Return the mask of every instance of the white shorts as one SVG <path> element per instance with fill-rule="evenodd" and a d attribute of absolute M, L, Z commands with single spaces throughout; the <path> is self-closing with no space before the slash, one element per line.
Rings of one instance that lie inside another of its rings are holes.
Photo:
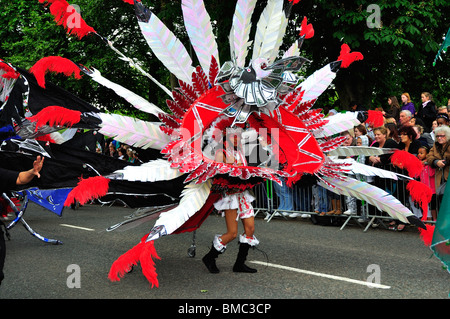
<path fill-rule="evenodd" d="M 237 218 L 241 218 L 242 219 L 252 217 L 254 216 L 254 210 L 251 202 L 255 200 L 254 196 L 250 192 L 246 190 L 246 191 L 224 196 L 214 204 L 215 208 L 224 215 L 224 210 L 236 209 L 238 210 L 238 214 Z"/>

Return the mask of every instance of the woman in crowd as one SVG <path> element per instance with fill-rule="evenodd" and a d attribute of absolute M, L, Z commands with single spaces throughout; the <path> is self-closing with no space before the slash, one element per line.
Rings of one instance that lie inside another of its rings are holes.
<path fill-rule="evenodd" d="M 424 122 L 424 126 L 425 132 L 430 132 L 431 130 L 433 120 L 435 120 L 437 115 L 436 106 L 432 98 L 432 95 L 428 92 L 423 92 L 421 95 L 422 105 L 419 109 L 417 113 L 416 117 Z"/>
<path fill-rule="evenodd" d="M 389 96 L 387 101 L 389 105 L 388 109 L 387 110 L 382 112 L 384 117 L 387 118 L 393 118 L 398 122 L 399 119 L 400 107 L 397 97 L 393 96 Z"/>
<path fill-rule="evenodd" d="M 413 127 L 411 126 L 404 126 L 400 128 L 398 132 L 400 137 L 400 141 L 398 145 L 398 148 L 402 150 L 406 151 L 417 156 L 419 148 L 421 145 L 420 141 L 416 140 L 417 134 Z"/>
<path fill-rule="evenodd" d="M 410 111 L 413 118 L 415 115 L 415 107 L 411 100 L 409 93 L 406 93 L 406 92 L 401 95 L 402 104 L 401 111 L 406 110 Z"/>
<path fill-rule="evenodd" d="M 388 130 L 384 127 L 379 127 L 374 129 L 375 143 L 371 146 L 382 148 L 394 148 L 398 149 L 398 144 L 392 139 L 388 137 Z M 377 167 L 384 168 L 390 164 L 390 160 L 391 154 L 386 154 L 378 156 L 370 156 L 368 159 L 368 165 L 376 166 Z"/>
<path fill-rule="evenodd" d="M 437 200 L 439 204 L 444 192 L 447 179 L 448 179 L 450 163 L 450 128 L 447 126 L 440 126 L 435 129 L 435 135 L 436 141 L 434 145 L 429 152 L 427 156 L 427 162 L 431 167 L 435 169 L 435 185 Z"/>

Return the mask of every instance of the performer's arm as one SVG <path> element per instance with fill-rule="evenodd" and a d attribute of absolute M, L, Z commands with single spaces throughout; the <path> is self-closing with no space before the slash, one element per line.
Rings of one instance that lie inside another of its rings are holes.
<path fill-rule="evenodd" d="M 44 158 L 45 157 L 37 156 L 37 158 L 33 163 L 33 168 L 27 171 L 23 171 L 19 173 L 16 183 L 18 185 L 23 185 L 29 183 L 36 175 L 39 179 L 40 177 L 40 172 L 43 166 Z"/>

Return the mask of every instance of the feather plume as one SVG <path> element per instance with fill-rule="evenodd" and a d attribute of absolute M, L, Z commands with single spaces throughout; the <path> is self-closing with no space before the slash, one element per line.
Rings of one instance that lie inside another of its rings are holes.
<path fill-rule="evenodd" d="M 328 123 L 317 130 L 313 131 L 315 138 L 321 138 L 334 135 L 351 129 L 361 123 L 357 118 L 357 112 L 348 112 L 344 113 L 338 113 L 332 116 L 325 117 L 327 121 L 328 119 Z"/>
<path fill-rule="evenodd" d="M 237 0 L 236 6 L 229 38 L 230 38 L 230 43 L 231 57 L 235 59 L 236 66 L 243 68 L 246 64 L 246 60 L 249 44 L 250 46 L 249 38 L 251 27 L 251 17 L 255 7 L 257 0 Z"/>
<path fill-rule="evenodd" d="M 392 217 L 405 223 L 409 223 L 411 218 L 415 217 L 411 211 L 405 207 L 394 197 L 383 190 L 370 184 L 353 179 L 349 177 L 345 177 L 341 180 L 336 178 L 324 177 L 322 178 L 328 183 L 335 186 L 335 188 L 329 186 L 325 183 L 320 182 L 321 185 L 329 190 L 339 194 L 354 197 L 366 201 L 370 204 L 387 213 Z"/>
<path fill-rule="evenodd" d="M 39 86 L 45 89 L 45 76 L 47 72 L 61 73 L 68 77 L 73 74 L 76 79 L 81 79 L 80 68 L 72 61 L 62 57 L 58 56 L 51 56 L 40 59 L 31 67 L 30 71 L 35 77 Z"/>
<path fill-rule="evenodd" d="M 351 164 L 345 168 L 351 170 L 351 174 L 358 174 L 366 176 L 377 176 L 383 178 L 387 178 L 395 180 L 398 180 L 398 175 L 393 172 L 367 165 L 357 162 L 353 159 L 337 159 L 333 160 L 334 163 Z"/>
<path fill-rule="evenodd" d="M 111 281 L 120 281 L 120 278 L 130 271 L 132 267 L 136 265 L 140 262 L 143 274 L 151 284 L 153 289 L 154 286 L 159 287 L 159 283 L 157 279 L 157 275 L 154 260 L 152 259 L 160 259 L 155 249 L 153 241 L 145 242 L 148 234 L 141 238 L 141 240 L 138 244 L 118 258 L 112 265 L 109 272 L 108 277 Z"/>
<path fill-rule="evenodd" d="M 180 80 L 188 84 L 191 84 L 191 77 L 194 70 L 192 66 L 192 61 L 186 49 L 179 39 L 163 24 L 159 18 L 140 3 L 136 3 L 135 6 L 140 6 L 149 14 L 148 19 L 142 19 L 142 16 L 138 16 L 138 23 L 141 29 L 143 35 L 152 51 L 171 73 L 172 73 Z"/>
<path fill-rule="evenodd" d="M 145 149 L 149 148 L 158 149 L 162 149 L 166 144 L 170 142 L 170 138 L 160 130 L 160 123 L 148 122 L 133 118 L 116 114 L 112 114 L 98 113 L 102 121 L 101 128 L 99 132 L 107 136 L 113 137 L 117 141 L 133 146 Z"/>
<path fill-rule="evenodd" d="M 36 122 L 36 131 L 41 127 L 45 125 L 53 126 L 66 126 L 70 127 L 80 122 L 81 116 L 81 111 L 67 109 L 63 107 L 57 106 L 48 106 L 43 109 L 35 115 L 28 117 L 28 120 L 32 122 Z"/>
<path fill-rule="evenodd" d="M 113 82 L 103 77 L 99 71 L 95 69 L 88 70 L 84 68 L 86 74 L 88 74 L 93 80 L 102 85 L 114 91 L 118 95 L 122 97 L 137 109 L 144 112 L 152 114 L 156 116 L 161 113 L 166 113 L 155 105 L 149 102 L 145 99 L 120 85 Z"/>
<path fill-rule="evenodd" d="M 359 52 L 350 52 L 350 47 L 346 44 L 342 44 L 340 54 L 337 60 L 338 61 L 342 61 L 341 66 L 341 68 L 348 68 L 353 61 L 363 60 L 363 55 Z"/>
<path fill-rule="evenodd" d="M 186 185 L 181 195 L 182 197 L 178 206 L 169 211 L 162 213 L 156 222 L 153 228 L 163 227 L 165 230 L 165 234 L 169 235 L 179 228 L 184 223 L 198 211 L 200 210 L 205 203 L 210 193 L 211 185 L 211 181 L 209 180 L 201 184 L 195 184 L 195 182 Z M 155 239 L 162 235 L 156 231 L 154 236 L 148 236 L 147 241 Z"/>
<path fill-rule="evenodd" d="M 109 182 L 110 180 L 102 176 L 97 176 L 84 179 L 82 178 L 75 188 L 72 189 L 65 201 L 64 206 L 69 206 L 76 201 L 77 201 L 82 205 L 86 204 L 89 201 L 106 195 L 109 187 Z"/>
<path fill-rule="evenodd" d="M 182 175 L 178 169 L 172 168 L 170 163 L 166 160 L 158 159 L 143 164 L 139 166 L 127 166 L 120 170 L 115 171 L 116 174 L 121 174 L 123 179 L 130 181 L 150 182 L 161 181 L 165 180 L 165 181 L 174 179 Z"/>
<path fill-rule="evenodd" d="M 253 53 L 252 60 L 255 60 L 260 57 L 270 59 L 275 51 L 278 51 L 278 47 L 280 43 L 279 38 L 284 36 L 285 29 L 287 24 L 286 21 L 287 19 L 283 11 L 283 0 L 269 0 L 266 7 L 265 7 L 257 24 L 257 28 L 253 48 Z"/>
<path fill-rule="evenodd" d="M 410 177 L 415 178 L 419 176 L 423 169 L 423 165 L 421 161 L 415 156 L 406 151 L 401 150 L 397 150 L 391 157 L 391 163 L 395 166 L 401 169 L 406 169 Z"/>
<path fill-rule="evenodd" d="M 304 102 L 316 99 L 327 89 L 336 77 L 336 73 L 331 69 L 331 65 L 329 64 L 316 71 L 300 84 L 296 87 L 304 92 L 301 102 Z"/>
<path fill-rule="evenodd" d="M 76 35 L 80 39 L 89 34 L 90 33 L 96 33 L 96 31 L 85 22 L 85 21 L 72 5 L 70 5 L 67 1 L 63 0 L 39 0 L 40 3 L 47 2 L 50 4 L 50 12 L 53 16 L 58 25 L 63 25 L 69 35 Z"/>
<path fill-rule="evenodd" d="M 427 217 L 428 207 L 429 203 L 431 202 L 432 196 L 433 195 L 432 190 L 428 186 L 421 182 L 414 180 L 410 180 L 407 185 L 407 187 L 406 187 L 410 194 L 413 201 L 419 204 L 422 209 L 423 213 L 423 216 Z"/>
<path fill-rule="evenodd" d="M 384 118 L 382 113 L 381 111 L 369 110 L 368 113 L 368 117 L 366 121 L 364 121 L 368 124 L 373 125 L 371 126 L 375 128 L 378 127 L 383 126 L 384 122 Z"/>
<path fill-rule="evenodd" d="M 368 156 L 373 156 L 387 154 L 391 154 L 398 150 L 396 149 L 384 148 L 380 148 L 364 146 L 342 146 L 338 148 L 328 152 L 327 155 L 330 156 L 343 156 L 347 157 L 352 156 L 361 156 L 359 155 Z"/>
<path fill-rule="evenodd" d="M 0 71 L 4 71 L 2 72 L 0 72 L 2 78 L 7 79 L 16 79 L 20 76 L 20 72 L 16 72 L 16 70 L 6 62 L 1 59 L 0 60 Z"/>
<path fill-rule="evenodd" d="M 185 26 L 190 40 L 205 74 L 209 76 L 211 57 L 214 57 L 219 64 L 219 57 L 217 44 L 213 33 L 209 15 L 205 8 L 203 0 L 182 0 L 182 10 Z"/>
<path fill-rule="evenodd" d="M 298 35 L 306 37 L 304 38 L 307 39 L 312 38 L 314 35 L 314 29 L 312 25 L 307 23 L 307 19 L 305 16 L 304 19 L 302 21 L 300 34 Z"/>

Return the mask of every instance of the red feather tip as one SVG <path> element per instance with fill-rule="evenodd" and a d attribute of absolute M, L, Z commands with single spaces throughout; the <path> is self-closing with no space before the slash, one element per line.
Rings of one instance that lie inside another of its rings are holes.
<path fill-rule="evenodd" d="M 372 125 L 374 127 L 378 127 L 383 126 L 384 122 L 384 120 L 383 115 L 381 111 L 369 110 L 368 113 L 368 117 L 366 121 L 367 123 Z"/>
<path fill-rule="evenodd" d="M 12 67 L 2 60 L 0 58 L 0 69 L 5 71 L 7 73 L 5 73 L 1 76 L 6 79 L 17 79 L 20 75 L 20 73 L 16 72 Z"/>
<path fill-rule="evenodd" d="M 140 262 L 143 274 L 151 284 L 153 289 L 154 286 L 159 287 L 159 283 L 157 279 L 157 275 L 154 260 L 152 259 L 160 259 L 154 246 L 154 241 L 145 242 L 148 235 L 143 236 L 139 244 L 138 244 L 119 257 L 112 265 L 109 272 L 108 277 L 111 281 L 120 281 L 120 278 L 124 276 L 126 272 L 130 271 L 132 266 L 136 265 Z"/>
<path fill-rule="evenodd" d="M 346 44 L 342 44 L 340 54 L 337 60 L 338 61 L 342 61 L 341 66 L 341 68 L 345 68 L 349 67 L 352 62 L 360 60 L 363 60 L 363 55 L 359 52 L 350 52 L 350 47 Z"/>
<path fill-rule="evenodd" d="M 423 169 L 423 165 L 421 161 L 415 156 L 406 151 L 400 150 L 396 150 L 391 157 L 391 163 L 395 166 L 401 169 L 405 169 L 408 171 L 408 175 L 413 178 L 419 176 Z"/>
<path fill-rule="evenodd" d="M 110 180 L 102 176 L 98 176 L 85 179 L 81 179 L 75 188 L 72 189 L 65 201 L 64 206 L 69 206 L 77 200 L 81 205 L 85 204 L 90 200 L 96 199 L 106 195 L 109 188 L 109 182 Z"/>
<path fill-rule="evenodd" d="M 299 35 L 301 36 L 305 36 L 305 39 L 308 39 L 313 37 L 314 35 L 314 29 L 312 25 L 307 23 L 307 19 L 305 16 L 304 18 L 301 25 L 301 30 Z"/>
<path fill-rule="evenodd" d="M 420 236 L 422 240 L 426 246 L 430 246 L 432 244 L 433 234 L 434 236 L 435 225 L 426 225 L 426 229 L 420 228 L 419 229 Z"/>
<path fill-rule="evenodd" d="M 56 56 L 52 56 L 43 58 L 36 62 L 34 66 L 29 70 L 35 77 L 40 87 L 45 88 L 45 73 L 50 72 L 62 73 L 67 76 L 71 76 L 73 74 L 76 79 L 81 79 L 80 68 L 72 61 L 62 57 Z"/>
<path fill-rule="evenodd" d="M 36 122 L 36 130 L 45 125 L 54 126 L 72 126 L 80 122 L 81 116 L 81 112 L 79 111 L 67 109 L 59 106 L 48 106 L 36 114 L 27 119 L 33 122 Z"/>
<path fill-rule="evenodd" d="M 64 0 L 47 0 L 48 3 L 51 3 L 50 8 L 50 12 L 53 16 L 58 25 L 63 25 L 69 35 L 76 35 L 80 39 L 90 33 L 97 33 L 94 29 L 88 25 L 74 7 Z M 41 3 L 45 1 L 40 0 Z"/>
<path fill-rule="evenodd" d="M 423 213 L 423 220 L 426 220 L 427 216 L 428 209 L 428 205 L 431 201 L 432 197 L 432 190 L 428 186 L 421 182 L 414 180 L 410 180 L 407 185 L 407 189 L 409 192 L 413 201 L 417 203 L 421 206 Z"/>

